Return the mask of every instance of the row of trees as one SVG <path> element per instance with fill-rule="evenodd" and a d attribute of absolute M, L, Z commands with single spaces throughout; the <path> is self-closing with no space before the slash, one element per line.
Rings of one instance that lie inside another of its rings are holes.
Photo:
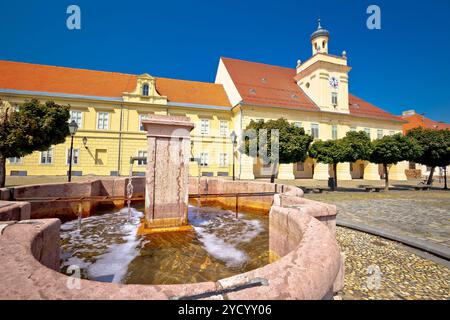
<path fill-rule="evenodd" d="M 278 171 L 279 164 L 302 162 L 309 156 L 318 162 L 333 165 L 334 187 L 337 188 L 337 164 L 347 162 L 354 162 L 361 160 L 383 165 L 385 176 L 385 189 L 389 188 L 389 165 L 404 161 L 412 161 L 432 167 L 428 183 L 432 184 L 432 178 L 435 167 L 444 167 L 450 164 L 450 130 L 434 130 L 419 128 L 409 131 L 406 136 L 399 134 L 391 135 L 372 141 L 366 133 L 362 131 L 357 132 L 353 131 L 348 132 L 342 139 L 324 141 L 318 140 L 313 143 L 313 138 L 302 129 L 282 118 L 277 120 L 261 121 L 256 122 L 252 120 L 245 130 L 250 133 L 245 136 L 242 151 L 251 156 L 267 155 L 265 161 L 270 161 L 273 165 L 271 179 L 273 183 Z M 272 138 L 271 129 L 278 129 L 279 144 Z M 257 153 L 250 152 L 252 138 L 257 139 L 253 142 L 257 147 Z M 272 148 L 276 148 L 276 152 L 272 152 Z M 263 129 L 265 134 L 260 135 Z M 445 178 L 445 189 L 447 187 Z"/>

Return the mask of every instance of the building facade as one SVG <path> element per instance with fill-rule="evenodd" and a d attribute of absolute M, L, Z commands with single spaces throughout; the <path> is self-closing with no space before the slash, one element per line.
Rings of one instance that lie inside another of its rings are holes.
<path fill-rule="evenodd" d="M 422 128 L 436 130 L 450 130 L 450 124 L 442 122 L 435 121 L 424 116 L 424 114 L 419 114 L 414 110 L 407 110 L 402 113 L 402 119 L 406 121 L 403 126 L 403 131 L 405 135 L 411 129 L 420 127 Z M 409 162 L 409 170 L 420 170 L 420 175 L 424 178 L 429 176 L 431 171 L 431 167 L 412 162 Z M 440 178 L 444 176 L 444 168 L 437 168 L 435 175 Z M 450 165 L 446 167 L 447 173 L 450 169 Z"/>
<path fill-rule="evenodd" d="M 129 158 L 133 156 L 146 156 L 146 136 L 140 122 L 150 113 L 188 116 L 197 125 L 192 132 L 192 156 L 200 161 L 190 164 L 190 174 L 206 176 L 231 176 L 233 161 L 238 179 L 252 179 L 265 177 L 266 171 L 258 159 L 251 158 L 234 149 L 229 135 L 233 130 L 240 140 L 249 121 L 261 119 L 265 120 L 283 118 L 302 127 L 315 138 L 324 140 L 341 138 L 350 130 L 365 130 L 373 140 L 389 134 L 402 132 L 403 120 L 349 93 L 349 75 L 350 69 L 345 51 L 339 56 L 329 54 L 329 32 L 321 27 L 319 22 L 319 28 L 311 35 L 312 55 L 306 62 L 297 61 L 296 69 L 220 57 L 215 83 L 209 83 L 153 77 L 148 74 L 137 75 L 38 65 L 0 60 L 0 96 L 3 106 L 18 106 L 25 101 L 34 98 L 44 101 L 52 100 L 59 104 L 70 105 L 71 119 L 78 123 L 79 128 L 74 138 L 73 175 L 128 175 L 130 169 Z M 66 175 L 68 171 L 70 138 L 64 143 L 43 152 L 36 152 L 20 159 L 12 158 L 7 161 L 7 175 Z M 280 165 L 278 179 L 310 178 L 326 181 L 330 175 L 331 168 L 308 158 L 304 163 Z M 383 174 L 381 166 L 365 161 L 338 164 L 338 180 L 365 179 L 378 181 Z M 390 177 L 394 180 L 406 180 L 407 162 L 390 166 Z M 145 162 L 141 161 L 132 169 L 137 174 L 144 174 Z"/>

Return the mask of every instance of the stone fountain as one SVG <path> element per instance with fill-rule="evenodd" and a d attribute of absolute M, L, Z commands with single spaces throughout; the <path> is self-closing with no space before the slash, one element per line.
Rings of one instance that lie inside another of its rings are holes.
<path fill-rule="evenodd" d="M 168 231 L 179 231 L 192 228 L 188 225 L 188 169 L 190 153 L 190 132 L 195 126 L 187 116 L 149 115 L 148 119 L 142 122 L 147 134 L 148 145 L 147 156 L 147 165 L 145 189 L 145 222 L 141 228 L 141 233 Z"/>

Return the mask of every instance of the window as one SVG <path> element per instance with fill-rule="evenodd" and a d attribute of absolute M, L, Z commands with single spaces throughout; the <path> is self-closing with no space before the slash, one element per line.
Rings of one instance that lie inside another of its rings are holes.
<path fill-rule="evenodd" d="M 358 129 L 355 127 L 350 127 L 350 131 L 355 131 Z"/>
<path fill-rule="evenodd" d="M 83 113 L 80 111 L 70 111 L 70 118 L 69 123 L 72 123 L 70 122 L 75 121 L 77 124 L 79 129 L 80 128 L 82 127 L 82 121 Z"/>
<path fill-rule="evenodd" d="M 72 158 L 72 164 L 75 165 L 79 164 L 79 149 L 73 149 Z M 70 149 L 67 149 L 66 162 L 68 166 L 70 163 Z"/>
<path fill-rule="evenodd" d="M 221 120 L 220 123 L 220 135 L 223 136 L 228 136 L 228 121 Z"/>
<path fill-rule="evenodd" d="M 365 128 L 364 131 L 368 136 L 370 139 L 371 137 L 370 132 L 370 128 Z"/>
<path fill-rule="evenodd" d="M 394 130 L 390 130 L 389 133 L 389 135 L 394 135 L 395 133 L 395 131 Z"/>
<path fill-rule="evenodd" d="M 333 106 L 337 106 L 338 104 L 338 96 L 337 92 L 332 92 L 332 104 Z"/>
<path fill-rule="evenodd" d="M 138 157 L 143 157 L 147 158 L 147 151 L 145 150 L 139 150 L 137 154 Z M 147 165 L 147 159 L 143 160 L 139 160 L 137 161 L 137 165 Z"/>
<path fill-rule="evenodd" d="M 302 123 L 300 122 L 294 122 L 294 126 L 298 128 L 302 128 Z"/>
<path fill-rule="evenodd" d="M 382 129 L 378 129 L 377 132 L 377 139 L 379 139 L 383 138 L 383 130 Z"/>
<path fill-rule="evenodd" d="M 143 120 L 147 120 L 148 119 L 148 115 L 146 114 L 140 114 L 139 117 L 139 130 L 141 131 L 145 131 L 145 129 L 142 123 Z"/>
<path fill-rule="evenodd" d="M 319 125 L 314 123 L 312 124 L 311 125 L 311 134 L 314 139 L 320 138 L 319 137 Z"/>
<path fill-rule="evenodd" d="M 97 129 L 103 130 L 107 130 L 109 127 L 109 113 L 107 112 L 99 112 L 98 115 Z"/>
<path fill-rule="evenodd" d="M 303 171 L 305 170 L 304 166 L 304 162 L 299 162 L 295 165 L 297 165 L 297 171 Z"/>
<path fill-rule="evenodd" d="M 228 164 L 228 157 L 227 153 L 220 153 L 219 158 L 219 166 L 224 167 L 226 167 Z"/>
<path fill-rule="evenodd" d="M 10 157 L 9 160 L 10 164 L 21 164 L 22 162 L 22 158 L 20 157 Z"/>
<path fill-rule="evenodd" d="M 200 166 L 208 166 L 208 153 L 201 153 L 200 156 Z"/>
<path fill-rule="evenodd" d="M 210 129 L 210 121 L 207 119 L 201 119 L 201 123 L 200 128 L 202 136 L 203 135 L 209 135 Z"/>
<path fill-rule="evenodd" d="M 42 151 L 41 154 L 40 163 L 43 164 L 52 164 L 53 158 L 53 148 L 51 148 L 46 151 Z"/>
<path fill-rule="evenodd" d="M 144 84 L 142 88 L 142 95 L 147 96 L 149 95 L 149 86 L 148 84 Z"/>
<path fill-rule="evenodd" d="M 332 125 L 332 138 L 333 140 L 337 140 L 337 125 Z"/>

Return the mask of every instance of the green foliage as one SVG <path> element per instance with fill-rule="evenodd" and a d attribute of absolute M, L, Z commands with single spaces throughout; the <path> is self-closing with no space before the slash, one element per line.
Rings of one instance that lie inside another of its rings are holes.
<path fill-rule="evenodd" d="M 355 162 L 359 160 L 368 160 L 370 156 L 372 150 L 371 149 L 372 145 L 369 136 L 363 131 L 349 131 L 344 138 L 342 138 L 341 146 L 343 155 L 343 162 Z"/>
<path fill-rule="evenodd" d="M 342 146 L 342 140 L 328 140 L 326 141 L 318 140 L 314 142 L 309 150 L 309 156 L 317 160 L 318 162 L 328 164 L 336 164 L 344 161 L 345 152 L 343 152 Z"/>
<path fill-rule="evenodd" d="M 380 139 L 376 140 L 372 142 L 372 151 L 368 161 L 379 164 L 395 164 L 401 161 L 407 160 L 411 160 L 421 152 L 420 148 L 414 140 L 399 133 L 398 134 L 386 136 Z"/>
<path fill-rule="evenodd" d="M 267 154 L 265 161 L 269 160 L 280 163 L 285 164 L 297 162 L 303 162 L 306 158 L 308 149 L 313 139 L 310 135 L 305 134 L 304 129 L 289 123 L 286 119 L 281 118 L 277 120 L 261 121 L 256 122 L 252 120 L 246 129 L 246 133 L 241 150 L 247 155 L 256 156 L 256 154 L 251 154 L 250 150 L 253 143 L 259 156 Z M 276 143 L 275 135 L 272 137 L 272 130 L 278 130 L 278 139 L 279 143 Z M 276 150 L 272 150 L 272 140 L 274 140 L 273 146 Z M 278 151 L 279 159 L 275 159 Z M 268 133 L 265 136 L 264 132 Z"/>
<path fill-rule="evenodd" d="M 420 128 L 415 128 L 407 132 L 407 136 L 415 140 L 422 151 L 416 154 L 411 161 L 432 167 L 442 167 L 450 165 L 450 130 L 436 130 Z"/>
<path fill-rule="evenodd" d="M 46 150 L 53 145 L 64 142 L 66 137 L 69 135 L 68 122 L 70 115 L 68 106 L 61 106 L 51 101 L 49 101 L 44 104 L 40 104 L 38 100 L 34 99 L 25 103 L 20 106 L 18 111 L 6 110 L 2 110 L 2 118 L 0 121 L 0 155 L 5 158 L 10 157 L 21 157 L 29 154 L 37 150 Z"/>

